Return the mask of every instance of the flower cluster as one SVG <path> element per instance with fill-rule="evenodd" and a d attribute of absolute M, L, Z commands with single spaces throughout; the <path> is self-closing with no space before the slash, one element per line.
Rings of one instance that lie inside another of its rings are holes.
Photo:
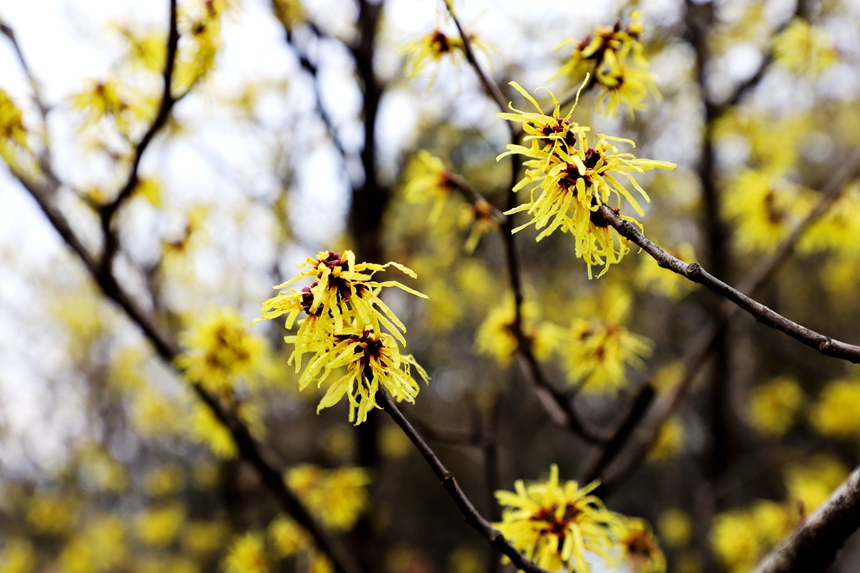
<path fill-rule="evenodd" d="M 9 166 L 13 171 L 17 169 L 19 161 L 18 156 L 20 150 L 29 150 L 27 139 L 28 132 L 23 123 L 23 113 L 5 91 L 0 88 L 0 156 Z"/>
<path fill-rule="evenodd" d="M 576 481 L 559 482 L 557 466 L 552 464 L 548 481 L 526 484 L 521 480 L 515 481 L 515 491 L 496 491 L 496 498 L 503 508 L 502 521 L 494 524 L 519 551 L 545 569 L 552 571 L 563 569 L 568 572 L 588 573 L 589 567 L 585 555 L 601 558 L 610 565 L 617 565 L 619 556 L 639 571 L 657 573 L 665 572 L 665 559 L 647 523 L 641 520 L 627 517 L 608 510 L 599 498 L 591 493 L 597 486 L 597 481 L 581 488 Z"/>
<path fill-rule="evenodd" d="M 354 254 L 350 251 L 339 253 L 327 251 L 305 261 L 298 268 L 307 267 L 300 275 L 274 288 L 283 289 L 304 278 L 315 279 L 312 284 L 299 290 L 290 287 L 262 304 L 262 317 L 253 322 L 286 315 L 285 328 L 292 329 L 299 314 L 304 313 L 306 317 L 298 321 L 299 327 L 295 335 L 285 337 L 285 342 L 295 344 L 288 363 L 294 363 L 297 373 L 301 371 L 303 355 L 312 355 L 308 366 L 299 379 L 299 389 L 303 390 L 314 380 L 319 388 L 337 368 L 346 367 L 346 373 L 331 384 L 319 405 L 318 410 L 332 406 L 347 395 L 350 405 L 350 421 L 358 424 L 366 420 L 368 412 L 376 406 L 376 393 L 381 389 L 388 390 L 396 400 L 413 403 L 420 389 L 411 372 L 413 367 L 426 382 L 429 377 L 411 355 L 401 354 L 398 344 L 405 346 L 405 326 L 378 296 L 382 287 L 395 287 L 420 297 L 426 296 L 396 281 L 375 282 L 372 275 L 393 266 L 414 279 L 416 273 L 394 261 L 386 264 L 356 263 Z"/>
<path fill-rule="evenodd" d="M 560 105 L 553 93 L 549 92 L 555 105 L 552 116 L 545 115 L 536 100 L 514 81 L 512 86 L 534 106 L 538 113 L 520 111 L 508 104 L 513 113 L 497 114 L 504 119 L 522 123 L 529 146 L 508 144 L 506 152 L 498 156 L 497 160 L 508 155 L 517 154 L 527 157 L 525 175 L 513 189 L 514 193 L 530 185 L 530 200 L 505 214 L 527 212 L 533 218 L 513 231 L 516 232 L 532 225 L 542 230 L 537 237 L 538 241 L 559 229 L 572 234 L 576 240 L 576 256 L 586 261 L 590 278 L 592 266 L 603 265 L 605 272 L 611 264 L 619 262 L 628 250 L 625 240 L 611 228 L 606 218 L 598 212 L 615 195 L 620 210 L 621 198 L 625 199 L 640 216 L 645 215 L 642 207 L 634 197 L 617 179 L 625 176 L 644 199 L 650 201 L 647 194 L 630 174 L 656 169 L 674 169 L 675 163 L 637 158 L 632 153 L 620 153 L 615 142 L 636 146 L 631 140 L 597 134 L 593 146 L 589 145 L 587 133 L 591 129 L 570 121 L 576 102 L 565 117 L 560 116 Z"/>
<path fill-rule="evenodd" d="M 802 405 L 804 397 L 803 391 L 793 378 L 782 376 L 756 387 L 751 390 L 748 405 L 748 415 L 751 425 L 764 435 L 771 437 L 778 437 L 783 435 L 791 428 L 796 414 Z"/>
<path fill-rule="evenodd" d="M 644 29 L 639 13 L 633 13 L 632 21 L 624 28 L 619 21 L 612 27 L 599 27 L 590 35 L 581 41 L 571 39 L 561 43 L 559 49 L 573 44 L 574 48 L 569 60 L 559 71 L 557 75 L 581 78 L 584 73 L 591 73 L 594 79 L 603 89 L 599 97 L 599 102 L 607 114 L 617 116 L 618 108 L 622 105 L 627 107 L 628 116 L 632 117 L 634 111 L 640 111 L 645 108 L 644 99 L 650 93 L 659 98 L 654 75 L 648 69 L 648 63 L 643 54 L 643 46 L 639 39 Z"/>
<path fill-rule="evenodd" d="M 311 464 L 304 464 L 289 469 L 285 475 L 285 480 L 289 486 L 322 524 L 332 530 L 349 531 L 369 505 L 369 497 L 367 489 L 371 479 L 366 468 L 344 467 L 332 470 L 325 470 Z"/>
<path fill-rule="evenodd" d="M 773 52 L 775 61 L 784 67 L 799 75 L 816 76 L 836 61 L 837 57 L 831 37 L 824 31 L 813 27 L 804 19 L 797 17 L 778 35 L 773 39 Z"/>
<path fill-rule="evenodd" d="M 183 370 L 188 380 L 201 385 L 208 390 L 222 394 L 229 392 L 241 380 L 254 382 L 266 359 L 266 343 L 264 339 L 249 332 L 244 322 L 237 313 L 226 311 L 214 311 L 181 335 L 181 341 L 186 350 L 176 360 L 177 365 Z"/>
<path fill-rule="evenodd" d="M 407 44 L 401 50 L 408 53 L 407 61 L 405 67 L 405 76 L 411 78 L 420 74 L 428 60 L 439 62 L 443 57 L 448 56 L 457 59 L 462 59 L 465 55 L 465 48 L 463 40 L 460 36 L 447 35 L 438 28 L 414 41 Z"/>

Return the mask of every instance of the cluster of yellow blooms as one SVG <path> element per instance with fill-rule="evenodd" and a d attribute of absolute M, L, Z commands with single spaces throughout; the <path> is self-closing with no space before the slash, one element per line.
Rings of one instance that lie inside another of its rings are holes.
<path fill-rule="evenodd" d="M 773 52 L 775 61 L 796 74 L 808 76 L 816 76 L 836 61 L 837 57 L 832 40 L 828 34 L 822 30 L 813 27 L 804 19 L 798 17 L 793 19 L 786 29 L 774 38 L 773 45 Z"/>
<path fill-rule="evenodd" d="M 368 494 L 365 487 L 371 482 L 366 470 L 359 468 L 341 468 L 334 470 L 324 470 L 312 465 L 301 465 L 290 469 L 285 475 L 285 480 L 318 519 L 322 525 L 334 531 L 346 531 L 352 528 L 368 504 Z M 275 558 L 282 559 L 301 555 L 309 561 L 307 570 L 322 573 L 331 573 L 334 567 L 326 556 L 316 551 L 312 539 L 304 529 L 290 518 L 281 515 L 274 518 L 269 524 L 265 536 L 261 533 L 249 532 L 237 537 L 229 547 L 222 564 L 227 573 L 266 573 L 274 569 L 273 564 Z"/>
<path fill-rule="evenodd" d="M 319 388 L 337 368 L 346 367 L 346 373 L 329 386 L 317 410 L 335 405 L 346 395 L 350 405 L 349 420 L 357 425 L 366 420 L 368 412 L 376 406 L 376 393 L 383 388 L 397 400 L 414 403 L 420 387 L 411 374 L 413 367 L 426 382 L 430 378 L 411 355 L 401 354 L 398 344 L 405 346 L 405 327 L 378 295 L 382 287 L 395 287 L 420 297 L 426 296 L 396 281 L 373 281 L 373 275 L 391 266 L 414 278 L 416 273 L 394 261 L 384 264 L 356 263 L 354 253 L 347 251 L 343 253 L 322 252 L 298 266 L 307 268 L 297 276 L 274 288 L 283 289 L 306 277 L 314 279 L 313 284 L 300 290 L 289 288 L 263 303 L 262 317 L 254 322 L 286 315 L 286 329 L 292 329 L 299 314 L 304 313 L 306 317 L 298 321 L 299 327 L 295 335 L 285 337 L 285 342 L 295 344 L 288 363 L 294 363 L 297 373 L 301 371 L 303 355 L 312 355 L 308 366 L 299 379 L 299 389 L 303 390 L 314 380 Z"/>
<path fill-rule="evenodd" d="M 585 73 L 590 73 L 602 89 L 598 100 L 606 113 L 616 116 L 621 105 L 626 105 L 628 116 L 632 118 L 633 112 L 645 109 L 644 100 L 649 93 L 659 98 L 655 77 L 648 69 L 648 63 L 643 54 L 643 44 L 639 41 L 644 29 L 639 13 L 634 12 L 630 23 L 624 28 L 619 21 L 614 27 L 597 27 L 591 35 L 580 41 L 573 39 L 563 42 L 558 48 L 574 45 L 570 59 L 560 70 L 556 76 L 568 76 L 578 81 Z"/>
<path fill-rule="evenodd" d="M 613 567 L 625 562 L 639 573 L 664 573 L 666 566 L 665 558 L 647 522 L 641 519 L 628 517 L 608 510 L 599 498 L 591 493 L 597 486 L 597 481 L 581 488 L 576 481 L 559 482 L 558 467 L 553 463 L 548 480 L 526 484 L 521 480 L 515 481 L 515 491 L 496 491 L 496 498 L 503 507 L 502 521 L 494 524 L 525 556 L 549 571 L 563 570 L 569 573 L 588 573 L 589 565 L 586 556 L 590 559 L 598 558 Z"/>
<path fill-rule="evenodd" d="M 29 150 L 27 139 L 28 132 L 23 123 L 23 114 L 5 90 L 0 89 L 0 156 L 10 167 L 15 172 L 20 164 L 19 150 Z"/>
<path fill-rule="evenodd" d="M 630 174 L 656 169 L 674 169 L 675 163 L 637 158 L 632 153 L 620 153 L 614 142 L 636 146 L 631 140 L 597 134 L 593 147 L 589 145 L 587 133 L 591 129 L 570 121 L 576 102 L 565 117 L 560 116 L 560 105 L 553 93 L 549 92 L 555 106 L 552 116 L 545 115 L 536 100 L 514 81 L 512 86 L 533 105 L 538 113 L 521 111 L 508 104 L 514 113 L 499 113 L 499 118 L 522 123 L 529 146 L 508 144 L 506 152 L 498 156 L 497 160 L 508 155 L 517 154 L 531 158 L 523 164 L 527 167 L 524 177 L 512 189 L 516 192 L 531 185 L 529 201 L 507 212 L 508 216 L 522 211 L 532 216 L 530 221 L 514 230 L 516 232 L 533 225 L 541 231 L 537 237 L 538 241 L 559 229 L 572 234 L 576 240 L 576 256 L 585 260 L 591 278 L 591 266 L 602 265 L 601 277 L 612 264 L 618 263 L 628 251 L 627 243 L 598 211 L 601 206 L 608 204 L 612 196 L 617 197 L 619 210 L 623 197 L 641 217 L 645 213 L 638 202 L 615 177 L 625 176 L 645 200 L 649 201 L 648 195 Z"/>

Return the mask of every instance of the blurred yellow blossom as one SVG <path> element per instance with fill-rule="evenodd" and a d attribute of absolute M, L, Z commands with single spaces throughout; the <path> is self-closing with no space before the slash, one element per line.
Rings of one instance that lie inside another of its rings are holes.
<path fill-rule="evenodd" d="M 775 61 L 782 66 L 799 75 L 816 76 L 836 61 L 837 57 L 832 40 L 826 32 L 812 26 L 805 20 L 796 16 L 787 27 L 773 39 L 773 52 Z"/>
<path fill-rule="evenodd" d="M 171 503 L 155 507 L 145 509 L 135 514 L 134 525 L 136 535 L 144 544 L 155 547 L 162 547 L 171 543 L 179 533 L 186 520 L 186 510 L 180 503 Z"/>
<path fill-rule="evenodd" d="M 803 401 L 803 392 L 795 380 L 789 377 L 779 377 L 751 390 L 748 405 L 748 414 L 751 425 L 763 434 L 776 437 L 784 434 L 790 429 L 795 416 Z"/>
<path fill-rule="evenodd" d="M 368 508 L 369 500 L 367 489 L 371 479 L 366 469 L 345 467 L 332 470 L 325 470 L 309 464 L 304 464 L 289 469 L 285 475 L 285 480 L 288 485 L 318 518 L 323 525 L 334 530 L 345 531 L 350 530 L 362 513 Z"/>
<path fill-rule="evenodd" d="M 816 455 L 802 464 L 795 464 L 786 469 L 784 476 L 789 499 L 800 503 L 802 515 L 806 515 L 813 511 L 828 498 L 832 491 L 838 487 L 848 476 L 848 470 L 842 462 L 830 455 Z"/>
<path fill-rule="evenodd" d="M 809 199 L 808 190 L 767 173 L 759 171 L 747 170 L 739 175 L 729 187 L 725 204 L 726 215 L 736 223 L 736 234 L 739 247 L 746 252 L 772 252 L 807 212 L 809 208 Z"/>
<path fill-rule="evenodd" d="M 38 563 L 37 555 L 34 546 L 27 538 L 7 537 L 0 555 L 0 572 L 5 573 L 32 573 L 35 569 Z"/>
<path fill-rule="evenodd" d="M 194 322 L 189 330 L 183 333 L 180 339 L 186 351 L 176 358 L 176 364 L 183 369 L 187 379 L 202 386 L 208 390 L 223 393 L 229 392 L 240 380 L 252 384 L 258 380 L 258 370 L 264 367 L 266 356 L 266 344 L 264 339 L 249 332 L 243 319 L 234 311 L 216 310 L 208 313 L 206 317 Z"/>
<path fill-rule="evenodd" d="M 438 221 L 450 192 L 454 187 L 451 177 L 442 160 L 425 150 L 420 150 L 405 168 L 403 193 L 407 201 L 418 204 L 432 203 L 432 207 L 427 217 L 428 223 L 432 225 Z"/>
<path fill-rule="evenodd" d="M 69 530 L 74 524 L 77 512 L 77 507 L 73 500 L 58 494 L 37 494 L 30 499 L 27 515 L 28 522 L 40 533 L 60 534 Z"/>
<path fill-rule="evenodd" d="M 647 456 L 649 461 L 664 461 L 675 458 L 680 452 L 683 447 L 685 440 L 685 436 L 683 422 L 676 416 L 671 416 L 663 423 L 659 429 L 655 439 L 650 448 Z"/>
<path fill-rule="evenodd" d="M 860 241 L 845 239 L 849 237 L 860 237 L 860 181 L 854 181 L 846 186 L 825 212 L 805 231 L 799 242 L 799 250 L 804 253 L 813 253 L 829 250 L 840 255 L 856 258 L 860 255 Z"/>
<path fill-rule="evenodd" d="M 844 438 L 849 438 L 855 436 L 860 428 L 860 380 L 853 378 L 844 378 L 828 382 L 821 391 L 817 402 L 814 406 L 810 415 L 810 419 L 814 428 L 823 435 Z"/>
<path fill-rule="evenodd" d="M 237 538 L 232 542 L 222 563 L 225 573 L 269 573 L 269 559 L 264 546 L 264 540 L 261 533 L 249 532 Z"/>
<path fill-rule="evenodd" d="M 105 573 L 115 571 L 120 568 L 126 557 L 125 529 L 119 519 L 112 516 L 99 517 L 91 522 L 81 531 L 70 539 L 59 555 L 59 566 L 63 573 Z"/>
<path fill-rule="evenodd" d="M 640 38 L 644 30 L 640 12 L 633 12 L 629 23 L 623 27 L 619 21 L 614 27 L 606 26 L 598 27 L 588 36 L 582 40 L 570 39 L 562 43 L 559 48 L 573 45 L 574 49 L 570 58 L 559 71 L 557 76 L 568 76 L 578 82 L 587 73 L 593 74 L 594 79 L 601 88 L 598 99 L 604 113 L 617 117 L 619 107 L 626 106 L 628 117 L 632 119 L 634 111 L 640 111 L 645 109 L 644 99 L 650 94 L 657 98 L 661 97 L 656 86 L 656 76 L 648 70 L 648 64 Z"/>
<path fill-rule="evenodd" d="M 666 559 L 648 522 L 642 518 L 620 517 L 613 525 L 615 541 L 622 551 L 622 558 L 629 566 L 633 573 L 666 573 Z"/>
<path fill-rule="evenodd" d="M 196 520 L 188 522 L 182 530 L 181 537 L 181 544 L 184 550 L 193 555 L 201 556 L 214 554 L 223 548 L 230 530 L 229 524 L 225 521 L 220 519 L 209 521 Z"/>
<path fill-rule="evenodd" d="M 180 492 L 185 486 L 185 475 L 183 469 L 177 464 L 170 463 L 150 469 L 146 473 L 143 478 L 143 488 L 147 495 L 151 497 L 160 497 L 173 495 Z"/>
<path fill-rule="evenodd" d="M 493 357 L 500 366 L 507 366 L 516 353 L 519 346 L 515 331 L 515 308 L 513 296 L 507 295 L 501 304 L 493 308 L 478 328 L 475 338 L 475 349 L 479 355 Z M 564 344 L 564 331 L 560 327 L 538 320 L 539 312 L 537 304 L 527 299 L 521 306 L 522 323 L 521 328 L 526 339 L 530 345 L 530 349 L 538 360 L 545 360 L 549 358 L 552 351 Z"/>
<path fill-rule="evenodd" d="M 689 515 L 685 512 L 678 509 L 668 509 L 661 514 L 658 520 L 658 530 L 663 541 L 668 545 L 674 547 L 682 547 L 688 545 L 692 539 L 693 531 L 693 522 Z"/>
<path fill-rule="evenodd" d="M 212 412 L 209 407 L 202 403 L 194 404 L 191 419 L 191 437 L 194 442 L 206 444 L 215 456 L 224 459 L 232 459 L 238 454 L 238 449 L 228 428 L 221 423 Z"/>
<path fill-rule="evenodd" d="M 270 522 L 267 530 L 267 534 L 275 554 L 280 558 L 285 558 L 290 557 L 302 550 L 312 547 L 312 542 L 306 531 L 294 521 L 288 517 L 284 516 L 278 516 Z"/>

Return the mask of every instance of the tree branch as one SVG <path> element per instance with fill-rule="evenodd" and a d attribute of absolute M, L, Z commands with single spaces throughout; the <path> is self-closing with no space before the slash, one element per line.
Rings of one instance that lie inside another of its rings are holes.
<path fill-rule="evenodd" d="M 685 277 L 691 281 L 702 285 L 735 304 L 753 316 L 759 322 L 782 332 L 825 355 L 850 361 L 856 363 L 860 363 L 860 347 L 842 342 L 814 331 L 790 320 L 739 291 L 708 272 L 698 263 L 686 263 L 664 251 L 644 235 L 635 225 L 623 219 L 614 211 L 604 204 L 598 210 L 621 235 L 639 246 L 663 267 Z"/>
<path fill-rule="evenodd" d="M 789 538 L 772 550 L 757 566 L 753 573 L 823 573 L 832 565 L 836 558 L 837 553 L 850 535 L 860 528 L 860 466 L 854 470 L 845 483 L 841 486 L 796 529 Z"/>
<path fill-rule="evenodd" d="M 488 543 L 510 559 L 517 569 L 531 573 L 549 573 L 536 564 L 526 558 L 496 529 L 479 513 L 458 484 L 455 476 L 448 470 L 397 407 L 395 403 L 387 393 L 382 391 L 382 408 L 406 434 L 427 462 L 445 490 L 454 501 L 463 516 L 465 522 L 481 534 Z"/>
<path fill-rule="evenodd" d="M 136 146 L 131 167 L 125 183 L 113 201 L 100 209 L 101 225 L 105 243 L 101 263 L 102 267 L 101 272 L 107 276 L 112 273 L 113 260 L 119 248 L 119 238 L 112 228 L 112 220 L 120 208 L 132 195 L 139 182 L 138 171 L 143 155 L 156 135 L 165 125 L 173 107 L 187 92 L 175 98 L 171 90 L 179 39 L 177 9 L 177 0 L 170 0 L 169 17 L 169 29 L 166 46 L 166 56 L 162 79 L 163 85 L 160 103 L 155 118 Z"/>

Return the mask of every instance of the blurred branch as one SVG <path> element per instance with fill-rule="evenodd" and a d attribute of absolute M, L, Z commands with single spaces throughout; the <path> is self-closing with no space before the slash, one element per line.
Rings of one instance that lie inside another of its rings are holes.
<path fill-rule="evenodd" d="M 108 277 L 112 272 L 113 262 L 119 247 L 119 238 L 112 228 L 112 220 L 120 208 L 131 196 L 139 183 L 138 171 L 143 155 L 156 135 L 166 124 L 173 106 L 189 92 L 176 97 L 172 94 L 172 82 L 179 39 L 177 9 L 177 0 L 170 0 L 169 17 L 169 30 L 167 39 L 165 64 L 162 76 L 163 85 L 161 99 L 155 118 L 136 146 L 131 167 L 125 183 L 113 201 L 100 209 L 101 226 L 104 238 L 104 248 L 101 261 L 101 273 Z"/>
<path fill-rule="evenodd" d="M 456 478 L 442 463 L 434 452 L 400 411 L 393 400 L 386 392 L 382 391 L 382 408 L 406 434 L 430 466 L 434 473 L 440 481 L 442 486 L 455 503 L 463 516 L 465 522 L 481 534 L 488 543 L 510 559 L 517 569 L 531 573 L 549 573 L 523 556 L 512 544 L 479 513 L 458 484 Z"/>
<path fill-rule="evenodd" d="M 47 130 L 47 116 L 49 109 L 41 99 L 39 85 L 24 57 L 16 38 L 13 28 L 0 19 L 0 32 L 8 38 L 18 61 L 27 78 L 33 93 L 33 99 L 39 110 L 44 125 Z"/>
<path fill-rule="evenodd" d="M 757 566 L 753 573 L 822 573 L 830 568 L 836 558 L 837 553 L 850 535 L 860 528 L 860 467 L 857 467 L 844 484 L 832 493 L 828 499 L 820 506 L 794 531 L 790 537 L 775 548 Z"/>
<path fill-rule="evenodd" d="M 162 359 L 182 376 L 182 371 L 175 366 L 175 358 L 182 352 L 176 342 L 156 324 L 152 316 L 145 312 L 119 284 L 111 271 L 106 252 L 100 261 L 84 246 L 57 205 L 57 195 L 62 183 L 50 169 L 50 161 L 43 163 L 45 181 L 35 181 L 14 170 L 13 174 L 29 192 L 56 231 L 84 264 L 92 278 L 107 297 L 115 302 L 140 329 Z M 324 531 L 292 491 L 285 484 L 280 474 L 264 458 L 257 443 L 234 413 L 224 408 L 217 398 L 210 394 L 198 384 L 191 384 L 192 390 L 230 432 L 240 454 L 257 472 L 262 482 L 275 496 L 281 508 L 307 530 L 320 550 L 330 556 L 338 573 L 361 573 L 353 558 Z M 173 55 L 168 56 L 165 73 L 165 95 L 160 108 L 159 117 L 141 141 L 136 160 L 128 181 L 136 181 L 138 164 L 145 148 L 159 128 L 165 124 L 171 106 L 178 100 L 170 95 L 170 81 L 178 36 L 176 29 L 176 0 L 171 0 L 171 40 Z M 23 56 L 18 50 L 19 61 L 26 66 Z M 3 33 L 7 35 L 12 30 L 4 25 Z M 120 205 L 121 194 L 113 205 Z M 106 237 L 113 236 L 109 229 Z"/>
<path fill-rule="evenodd" d="M 318 66 L 310 60 L 306 52 L 296 43 L 292 29 L 286 21 L 281 21 L 284 28 L 286 42 L 293 50 L 302 69 L 306 71 L 311 78 L 317 110 L 330 138 L 344 161 L 346 160 L 347 154 L 339 137 L 334 122 L 326 110 L 323 101 L 321 88 L 319 83 Z M 321 40 L 330 38 L 311 21 L 307 21 L 306 24 L 316 37 Z M 273 9 L 277 11 L 277 0 L 272 0 Z"/>

